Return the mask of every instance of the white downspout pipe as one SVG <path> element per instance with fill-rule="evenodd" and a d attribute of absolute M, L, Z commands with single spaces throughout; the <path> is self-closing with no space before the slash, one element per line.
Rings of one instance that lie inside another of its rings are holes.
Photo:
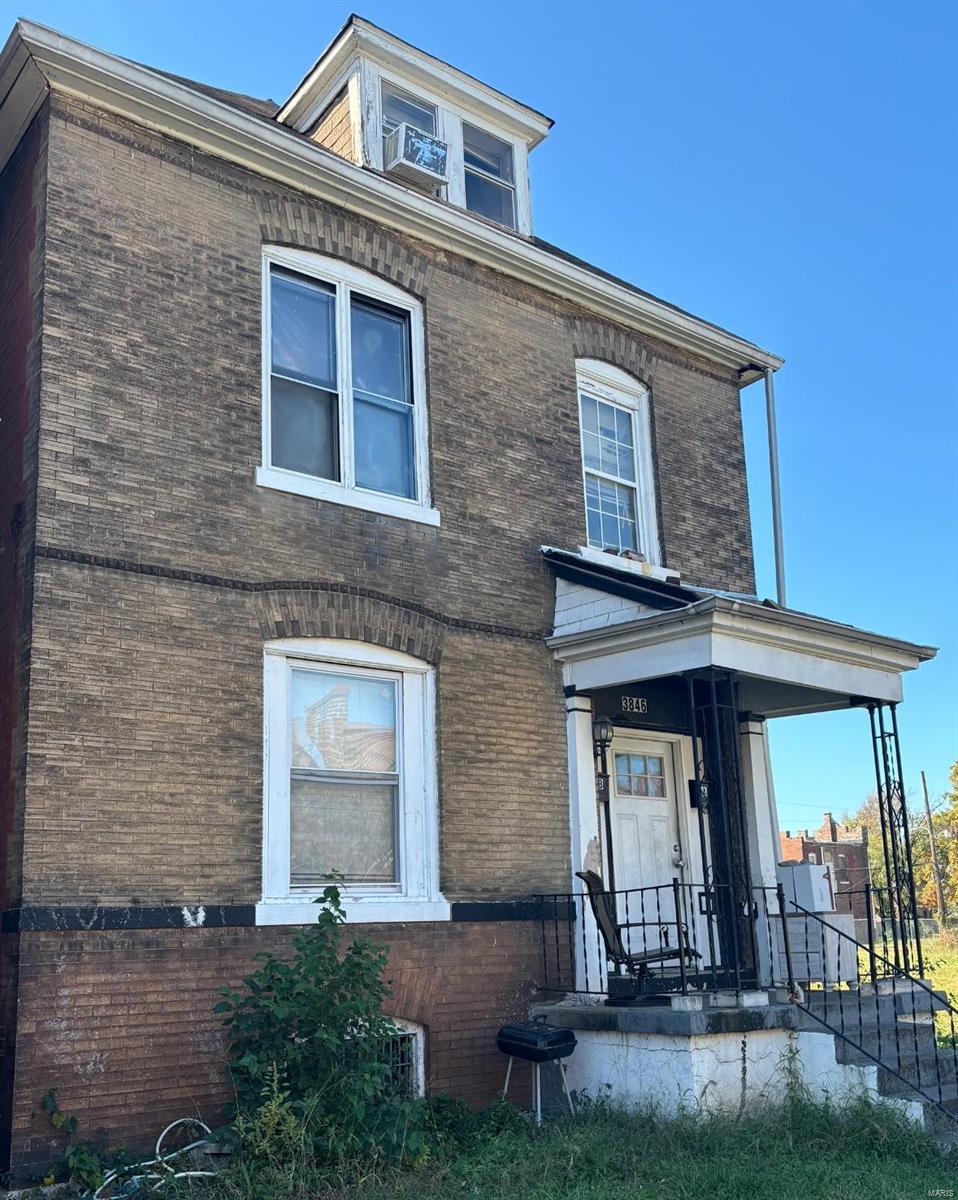
<path fill-rule="evenodd" d="M 782 608 L 786 607 L 786 596 L 779 467 L 773 372 L 772 367 L 766 367 L 764 371 L 766 404 L 766 413 L 769 453 L 770 480 L 777 602 Z"/>

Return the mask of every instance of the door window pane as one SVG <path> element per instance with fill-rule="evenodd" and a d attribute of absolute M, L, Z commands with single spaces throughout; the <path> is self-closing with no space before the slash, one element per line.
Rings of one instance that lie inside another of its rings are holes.
<path fill-rule="evenodd" d="M 397 785 L 389 783 L 340 782 L 321 779 L 294 777 L 290 784 L 290 882 L 293 887 L 318 887 L 335 878 L 347 883 L 361 884 L 394 883 L 398 879 L 396 865 Z"/>
<path fill-rule="evenodd" d="M 337 397 L 332 393 L 273 375 L 271 382 L 270 420 L 271 424 L 271 462 L 277 467 L 335 481 L 339 478 L 338 419 Z"/>
<path fill-rule="evenodd" d="M 294 276 L 274 271 L 271 282 L 271 372 L 336 391 L 335 293 L 333 288 L 319 282 L 306 282 Z"/>
<path fill-rule="evenodd" d="M 662 756 L 627 753 L 615 753 L 616 788 L 619 795 L 645 796 L 653 798 L 666 798 L 664 767 L 664 760 Z"/>

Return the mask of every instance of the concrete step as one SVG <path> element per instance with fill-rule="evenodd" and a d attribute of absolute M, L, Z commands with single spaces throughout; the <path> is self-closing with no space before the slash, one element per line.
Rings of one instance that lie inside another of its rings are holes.
<path fill-rule="evenodd" d="M 911 1078 L 902 1079 L 879 1067 L 878 1078 L 878 1094 L 885 1098 L 940 1101 L 953 1106 L 958 1114 L 958 1083 L 953 1079 L 947 1082 L 943 1077 L 940 1084 L 935 1076 L 933 1068 L 927 1073 L 922 1069 L 920 1082 L 914 1069 L 901 1073 Z"/>
<path fill-rule="evenodd" d="M 890 1020 L 895 1016 L 919 1017 L 945 1011 L 949 1008 L 947 994 L 941 991 L 927 992 L 921 988 L 912 987 L 907 981 L 899 984 L 894 992 L 874 992 L 869 985 L 860 989 L 829 991 L 812 990 L 805 993 L 805 1006 L 813 1013 L 835 1015 L 844 1012 L 847 1016 L 861 1012 L 864 1019 L 879 1020 Z"/>
<path fill-rule="evenodd" d="M 924 1104 L 924 1121 L 926 1129 L 935 1134 L 937 1139 L 944 1145 L 958 1145 L 958 1101 L 946 1101 L 942 1102 L 945 1111 L 933 1104 L 928 1103 Z"/>
<path fill-rule="evenodd" d="M 879 1031 L 873 1028 L 861 1030 L 855 1025 L 850 1023 L 845 1027 L 846 1038 L 836 1037 L 836 1058 L 841 1063 L 857 1065 L 874 1065 L 874 1060 L 884 1061 L 893 1065 L 898 1062 L 934 1054 L 936 1046 L 934 1029 L 930 1026 L 913 1026 L 904 1030 L 899 1026 L 897 1040 L 895 1027 L 884 1027 Z"/>

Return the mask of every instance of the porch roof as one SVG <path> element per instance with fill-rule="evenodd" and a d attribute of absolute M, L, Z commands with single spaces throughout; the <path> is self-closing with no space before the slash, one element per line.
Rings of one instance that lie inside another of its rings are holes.
<path fill-rule="evenodd" d="M 581 691 L 670 676 L 710 667 L 734 670 L 740 677 L 739 700 L 743 709 L 768 717 L 843 708 L 870 700 L 898 702 L 902 695 L 901 674 L 936 656 L 936 649 L 779 606 L 771 601 L 712 592 L 655 580 L 655 600 L 649 595 L 650 580 L 626 576 L 611 565 L 597 570 L 588 563 L 590 579 L 577 581 L 592 591 L 622 597 L 624 588 L 636 587 L 634 615 L 620 611 L 613 622 L 559 633 L 546 640 L 563 665 L 566 683 Z M 561 578 L 572 554 L 545 554 Z"/>

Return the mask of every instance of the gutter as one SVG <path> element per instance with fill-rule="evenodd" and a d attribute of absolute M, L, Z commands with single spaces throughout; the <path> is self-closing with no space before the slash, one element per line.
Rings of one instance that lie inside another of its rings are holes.
<path fill-rule="evenodd" d="M 751 365 L 776 371 L 784 360 L 737 336 L 550 253 L 525 238 L 488 225 L 465 211 L 416 193 L 388 179 L 355 166 L 288 129 L 245 114 L 144 67 L 87 46 L 31 22 L 19 21 L 0 57 L 0 96 L 11 84 L 3 76 L 23 60 L 22 47 L 26 47 L 43 77 L 34 87 L 33 112 L 40 105 L 45 85 L 76 97 L 328 203 L 521 280 L 588 309 L 605 318 L 739 373 Z M 7 128 L 5 145 L 0 145 L 0 167 L 16 144 Z M 753 380 L 743 375 L 738 381 L 742 387 Z"/>

